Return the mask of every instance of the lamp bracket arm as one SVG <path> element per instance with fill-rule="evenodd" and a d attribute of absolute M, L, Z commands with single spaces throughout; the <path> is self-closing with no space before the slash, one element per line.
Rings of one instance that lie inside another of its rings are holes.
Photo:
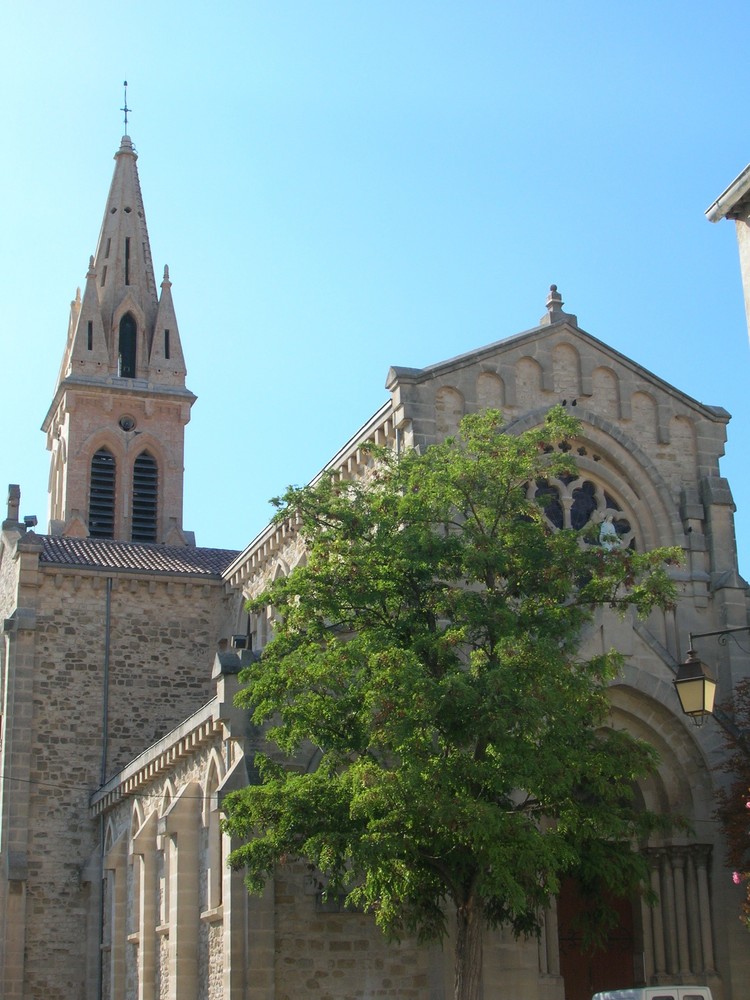
<path fill-rule="evenodd" d="M 750 632 L 750 624 L 743 626 L 727 626 L 723 628 L 715 630 L 702 632 L 688 632 L 689 642 L 689 649 L 693 650 L 694 639 L 718 636 L 720 645 L 725 645 L 727 640 L 733 633 L 740 632 Z"/>

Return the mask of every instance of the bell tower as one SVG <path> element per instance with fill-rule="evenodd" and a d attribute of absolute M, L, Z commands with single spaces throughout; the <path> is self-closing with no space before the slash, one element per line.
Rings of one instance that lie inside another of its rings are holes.
<path fill-rule="evenodd" d="M 195 397 L 185 386 L 186 370 L 172 298 L 168 267 L 157 293 L 137 165 L 138 155 L 127 133 L 115 155 L 115 166 L 96 252 L 90 259 L 82 297 L 79 289 L 72 303 L 65 350 L 52 403 L 42 426 L 51 455 L 49 487 L 49 534 L 168 544 L 192 544 L 182 529 L 184 432 Z"/>

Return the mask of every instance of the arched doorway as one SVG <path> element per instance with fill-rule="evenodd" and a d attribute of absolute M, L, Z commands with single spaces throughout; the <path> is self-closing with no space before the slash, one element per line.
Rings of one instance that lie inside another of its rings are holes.
<path fill-rule="evenodd" d="M 560 970 L 565 986 L 565 1000 L 591 1000 L 593 993 L 607 989 L 626 988 L 635 985 L 635 957 L 642 949 L 636 950 L 636 933 L 633 906 L 629 899 L 610 897 L 606 899 L 607 905 L 617 914 L 617 924 L 608 935 L 604 946 L 593 949 L 584 947 L 581 918 L 591 904 L 583 895 L 579 884 L 574 879 L 567 879 L 563 884 L 557 903 Z"/>

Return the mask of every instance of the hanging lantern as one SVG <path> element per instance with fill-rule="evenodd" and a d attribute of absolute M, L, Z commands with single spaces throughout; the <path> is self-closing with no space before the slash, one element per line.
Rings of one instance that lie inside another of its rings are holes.
<path fill-rule="evenodd" d="M 715 694 L 716 690 L 716 681 L 705 664 L 701 662 L 694 650 L 690 649 L 687 654 L 687 660 L 679 666 L 674 683 L 683 712 L 692 717 L 696 725 L 702 725 L 706 717 L 713 712 Z"/>

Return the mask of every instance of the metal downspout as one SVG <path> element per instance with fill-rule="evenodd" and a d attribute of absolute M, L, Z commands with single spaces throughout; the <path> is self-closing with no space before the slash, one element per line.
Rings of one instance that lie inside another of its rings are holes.
<path fill-rule="evenodd" d="M 105 784 L 107 767 L 109 679 L 110 661 L 112 577 L 107 577 L 106 582 L 103 675 L 102 732 L 102 745 L 100 779 L 100 786 Z M 98 971 L 97 996 L 102 1000 L 104 992 L 103 987 L 104 904 L 105 900 L 104 864 L 104 840 L 105 836 L 104 811 L 100 815 L 100 859 L 99 926 Z"/>
<path fill-rule="evenodd" d="M 111 601 L 113 578 L 107 577 L 106 584 L 105 619 L 104 652 L 102 727 L 102 757 L 101 762 L 100 785 L 104 785 L 107 778 L 108 717 L 110 653 L 111 619 Z"/>

